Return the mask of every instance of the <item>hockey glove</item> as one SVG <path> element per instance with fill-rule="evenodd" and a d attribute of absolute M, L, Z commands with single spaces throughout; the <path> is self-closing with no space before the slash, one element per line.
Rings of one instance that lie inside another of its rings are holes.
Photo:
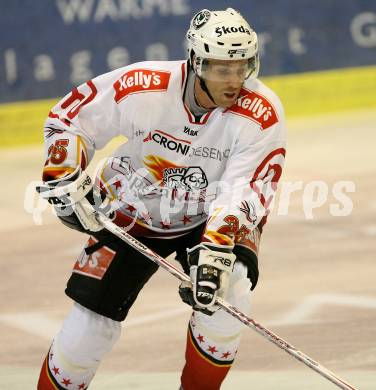
<path fill-rule="evenodd" d="M 56 214 L 63 224 L 73 229 L 90 234 L 97 232 L 103 229 L 102 225 L 98 223 L 94 215 L 98 211 L 112 218 L 114 214 L 111 209 L 108 199 L 93 188 L 92 180 L 86 172 L 77 167 L 74 172 L 60 179 L 54 180 L 47 182 L 43 185 L 37 187 L 37 192 L 45 199 L 54 206 Z"/>
<path fill-rule="evenodd" d="M 187 250 L 188 258 L 188 263 L 190 266 L 190 275 L 192 286 L 186 282 L 182 282 L 179 288 L 179 293 L 183 301 L 193 307 L 194 310 L 201 311 L 208 315 L 211 315 L 220 308 L 215 303 L 217 297 L 225 298 L 229 284 L 229 278 L 232 272 L 236 257 L 232 252 L 232 247 L 205 243 L 200 243 L 199 245 Z"/>

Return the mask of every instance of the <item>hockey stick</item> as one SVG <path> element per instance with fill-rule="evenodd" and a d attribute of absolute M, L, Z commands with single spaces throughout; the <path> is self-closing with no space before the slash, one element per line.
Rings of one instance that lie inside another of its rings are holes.
<path fill-rule="evenodd" d="M 347 390 L 357 390 L 357 389 L 303 353 L 266 328 L 247 316 L 235 307 L 231 305 L 221 298 L 217 298 L 216 303 L 224 310 L 247 326 L 252 329 L 312 369 L 342 389 Z M 96 216 L 102 226 L 132 247 L 182 281 L 190 282 L 189 276 L 184 273 L 173 265 L 133 237 L 127 233 L 121 228 L 112 222 L 106 217 L 98 213 Z"/>

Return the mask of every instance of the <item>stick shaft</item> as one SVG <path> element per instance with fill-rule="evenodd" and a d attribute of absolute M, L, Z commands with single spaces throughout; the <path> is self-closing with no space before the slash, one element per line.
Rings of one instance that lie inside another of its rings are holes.
<path fill-rule="evenodd" d="M 335 374 L 297 349 L 293 346 L 266 328 L 261 325 L 221 298 L 217 298 L 216 303 L 224 310 L 231 315 L 236 318 L 248 327 L 252 329 L 292 356 L 324 377 L 343 390 L 357 390 L 355 387 L 346 382 Z M 109 231 L 151 260 L 166 270 L 177 278 L 182 281 L 190 282 L 190 277 L 159 255 L 130 235 L 103 215 L 97 214 L 98 221 Z"/>

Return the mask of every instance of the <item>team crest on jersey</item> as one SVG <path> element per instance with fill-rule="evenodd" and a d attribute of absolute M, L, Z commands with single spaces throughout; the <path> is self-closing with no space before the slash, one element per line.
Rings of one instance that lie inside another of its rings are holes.
<path fill-rule="evenodd" d="M 268 99 L 259 93 L 242 88 L 240 95 L 235 104 L 226 110 L 228 112 L 232 112 L 241 116 L 246 117 L 259 124 L 262 130 L 265 130 L 273 125 L 278 122 L 278 116 L 274 107 Z"/>
<path fill-rule="evenodd" d="M 118 103 L 131 94 L 146 92 L 166 91 L 167 90 L 171 73 L 167 71 L 163 71 L 147 69 L 133 69 L 123 74 L 113 85 L 115 92 L 114 100 Z"/>
<path fill-rule="evenodd" d="M 194 167 L 188 167 L 166 168 L 163 171 L 163 182 L 165 186 L 169 188 L 173 188 L 182 189 L 187 191 L 205 189 L 208 185 L 208 181 L 205 173 L 200 167 L 196 166 Z"/>

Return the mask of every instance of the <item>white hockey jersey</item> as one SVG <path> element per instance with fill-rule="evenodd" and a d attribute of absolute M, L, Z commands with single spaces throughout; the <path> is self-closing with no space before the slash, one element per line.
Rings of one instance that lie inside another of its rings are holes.
<path fill-rule="evenodd" d="M 196 120 L 182 100 L 187 79 L 188 65 L 186 61 L 166 61 L 162 62 L 140 62 L 102 75 L 76 88 L 59 102 L 51 111 L 45 123 L 45 144 L 46 160 L 43 175 L 45 181 L 64 176 L 80 165 L 84 170 L 97 149 L 101 149 L 112 139 L 119 135 L 127 136 L 127 141 L 117 149 L 98 172 L 97 182 L 112 199 L 120 201 L 116 222 L 121 225 L 132 225 L 131 233 L 135 235 L 177 236 L 185 233 L 207 220 L 204 239 L 224 244 L 239 244 L 255 249 L 255 227 L 260 226 L 265 222 L 268 208 L 281 175 L 285 153 L 285 137 L 283 108 L 277 96 L 259 80 L 246 80 L 236 103 L 230 109 L 216 108 Z"/>

